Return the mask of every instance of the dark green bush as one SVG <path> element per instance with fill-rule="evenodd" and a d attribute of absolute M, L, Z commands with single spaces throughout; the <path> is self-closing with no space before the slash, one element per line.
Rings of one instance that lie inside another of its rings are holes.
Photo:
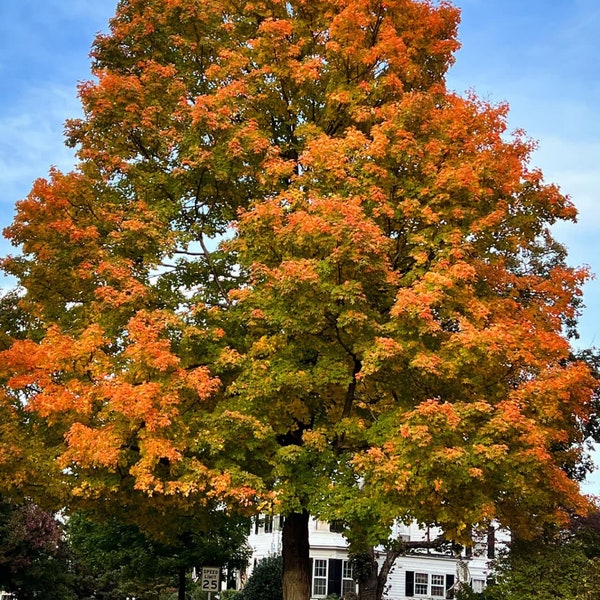
<path fill-rule="evenodd" d="M 271 556 L 259 562 L 253 571 L 246 585 L 236 597 L 236 600 L 283 600 L 282 575 L 282 560 L 281 556 Z"/>

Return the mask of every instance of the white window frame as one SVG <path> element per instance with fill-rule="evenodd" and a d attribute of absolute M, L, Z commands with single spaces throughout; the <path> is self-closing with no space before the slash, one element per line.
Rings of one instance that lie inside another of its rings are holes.
<path fill-rule="evenodd" d="M 341 593 L 343 598 L 348 592 L 352 592 L 356 593 L 356 583 L 353 576 L 353 566 L 350 560 L 343 560 L 342 565 L 342 572 Z"/>
<path fill-rule="evenodd" d="M 417 572 L 415 570 L 414 577 L 414 592 L 415 596 L 428 596 L 429 588 L 429 573 Z"/>
<path fill-rule="evenodd" d="M 264 533 L 272 533 L 273 531 L 274 518 L 272 514 L 268 514 L 264 516 L 263 526 L 264 528 Z"/>
<path fill-rule="evenodd" d="M 315 558 L 313 561 L 312 593 L 313 597 L 325 598 L 327 594 L 328 572 L 328 565 L 329 561 L 326 559 L 321 559 Z M 317 581 L 319 584 L 319 592 L 317 589 Z M 320 591 L 322 585 L 323 587 L 323 592 Z"/>
<path fill-rule="evenodd" d="M 430 575 L 430 588 L 431 596 L 437 598 L 445 598 L 446 594 L 446 579 L 445 574 L 434 574 L 436 573 Z M 436 589 L 436 592 L 433 590 Z"/>
<path fill-rule="evenodd" d="M 418 572 L 414 571 L 414 597 L 441 598 L 446 598 L 446 575 L 439 573 Z"/>

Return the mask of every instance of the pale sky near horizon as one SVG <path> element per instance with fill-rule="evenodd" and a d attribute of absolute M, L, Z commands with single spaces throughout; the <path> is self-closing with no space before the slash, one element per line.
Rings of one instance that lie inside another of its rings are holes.
<path fill-rule="evenodd" d="M 542 169 L 547 181 L 556 183 L 570 196 L 580 213 L 578 225 L 560 225 L 555 234 L 569 249 L 571 264 L 586 264 L 600 276 L 600 74 L 600 0 L 454 0 L 463 13 L 459 34 L 462 47 L 448 76 L 449 87 L 461 93 L 471 89 L 481 98 L 495 102 L 508 102 L 511 108 L 509 123 L 510 129 L 521 128 L 540 143 L 531 163 Z M 27 194 L 35 177 L 46 176 L 51 164 L 67 171 L 73 164 L 72 152 L 63 145 L 63 124 L 66 118 L 80 115 L 80 106 L 76 94 L 76 83 L 90 78 L 88 54 L 95 34 L 108 29 L 108 20 L 114 12 L 117 0 L 0 0 L 0 229 L 11 221 L 14 203 Z M 580 322 L 580 347 L 600 346 L 600 280 L 593 280 L 584 287 L 585 310 Z M 600 496 L 600 472 L 596 472 L 584 490 Z M 9 244 L 0 238 L 0 256 L 12 251 Z"/>

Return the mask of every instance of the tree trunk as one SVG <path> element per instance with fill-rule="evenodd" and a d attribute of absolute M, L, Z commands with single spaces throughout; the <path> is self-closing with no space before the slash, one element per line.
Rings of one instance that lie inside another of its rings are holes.
<path fill-rule="evenodd" d="M 433 540 L 409 541 L 396 544 L 395 548 L 385 550 L 385 557 L 380 566 L 376 559 L 375 549 L 371 548 L 366 552 L 356 555 L 353 560 L 355 564 L 355 572 L 358 572 L 359 580 L 359 600 L 382 600 L 389 575 L 398 557 L 411 550 L 427 548 L 440 550 L 450 542 L 442 535 Z"/>
<path fill-rule="evenodd" d="M 283 580 L 283 600 L 309 600 L 311 593 L 311 566 L 309 552 L 309 537 L 308 530 L 309 514 L 305 510 L 300 513 L 293 513 L 285 517 L 282 534 Z"/>
<path fill-rule="evenodd" d="M 178 574 L 178 600 L 185 600 L 186 586 L 185 568 L 180 566 Z"/>
<path fill-rule="evenodd" d="M 375 551 L 372 547 L 365 555 L 363 560 L 367 559 L 370 564 L 370 569 L 361 569 L 362 575 L 359 585 L 359 600 L 382 600 L 383 595 L 390 571 L 401 552 L 391 550 L 387 551 L 383 562 L 380 567 L 375 556 Z"/>
<path fill-rule="evenodd" d="M 364 570 L 358 587 L 358 596 L 359 600 L 377 600 L 378 582 L 379 584 L 378 575 L 378 565 L 375 559 L 372 551 L 366 554 L 369 558 L 370 566 L 370 570 Z"/>

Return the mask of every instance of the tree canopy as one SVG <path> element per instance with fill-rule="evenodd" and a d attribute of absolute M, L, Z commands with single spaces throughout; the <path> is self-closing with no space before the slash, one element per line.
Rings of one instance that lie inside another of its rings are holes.
<path fill-rule="evenodd" d="M 586 270 L 568 266 L 565 251 L 549 230 L 557 222 L 576 219 L 575 206 L 529 162 L 534 144 L 521 132 L 506 132 L 507 107 L 448 91 L 444 77 L 457 47 L 458 10 L 446 2 L 410 0 L 120 0 L 108 35 L 98 35 L 92 50 L 94 79 L 79 87 L 84 116 L 66 123 L 67 143 L 76 148 L 79 163 L 70 174 L 55 170 L 36 182 L 4 234 L 22 251 L 1 264 L 21 285 L 17 305 L 30 325 L 7 341 L 0 357 L 3 387 L 2 410 L 23 412 L 53 476 L 50 491 L 86 507 L 124 502 L 134 516 L 175 506 L 185 512 L 224 506 L 243 513 L 270 510 L 299 515 L 307 512 L 352 522 L 353 544 L 378 543 L 395 518 L 442 526 L 452 540 L 468 543 L 472 525 L 495 520 L 521 531 L 532 531 L 586 506 L 567 470 L 581 463 L 595 380 L 585 362 L 573 359 L 568 336 L 573 334 Z"/>

